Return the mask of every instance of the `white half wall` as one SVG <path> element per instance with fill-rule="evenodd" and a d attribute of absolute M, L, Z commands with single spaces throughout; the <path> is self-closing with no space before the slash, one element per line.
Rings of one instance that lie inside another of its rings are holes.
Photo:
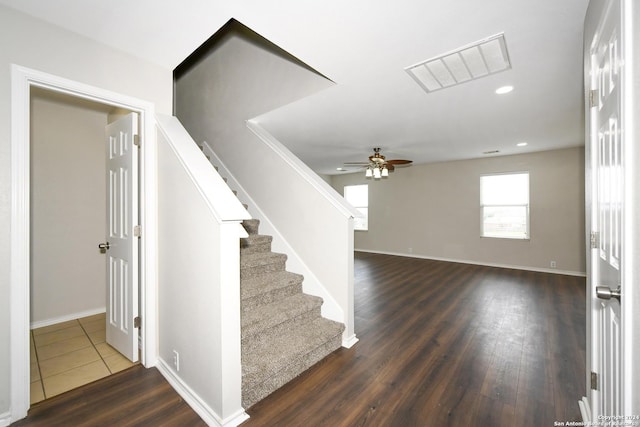
<path fill-rule="evenodd" d="M 161 371 L 169 381 L 179 385 L 176 389 L 204 419 L 214 420 L 222 426 L 246 419 L 241 403 L 240 277 L 240 237 L 248 236 L 240 221 L 251 218 L 222 179 L 209 164 L 196 145 L 174 117 L 158 116 L 158 245 L 159 355 Z"/>

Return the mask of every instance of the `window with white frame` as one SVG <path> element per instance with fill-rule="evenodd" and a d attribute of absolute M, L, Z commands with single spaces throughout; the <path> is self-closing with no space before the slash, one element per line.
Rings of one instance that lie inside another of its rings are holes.
<path fill-rule="evenodd" d="M 484 175 L 480 177 L 481 237 L 520 239 L 529 239 L 529 172 Z"/>
<path fill-rule="evenodd" d="M 368 187 L 367 183 L 362 185 L 349 185 L 344 187 L 344 197 L 353 207 L 363 214 L 363 218 L 355 218 L 354 223 L 354 230 L 368 230 Z"/>

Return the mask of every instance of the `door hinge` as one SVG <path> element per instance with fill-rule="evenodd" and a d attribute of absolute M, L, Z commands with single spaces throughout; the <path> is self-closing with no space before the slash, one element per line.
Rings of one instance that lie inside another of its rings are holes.
<path fill-rule="evenodd" d="M 599 245 L 599 232 L 595 231 L 592 231 L 590 235 L 590 247 L 593 249 L 597 248 Z"/>
<path fill-rule="evenodd" d="M 591 108 L 594 107 L 598 106 L 598 90 L 596 89 L 592 90 L 590 90 L 589 95 L 589 105 Z"/>
<path fill-rule="evenodd" d="M 140 225 L 136 225 L 133 230 L 135 238 L 136 237 L 141 237 L 141 227 Z"/>
<path fill-rule="evenodd" d="M 141 318 L 138 316 L 137 315 L 134 319 L 134 327 L 136 328 L 140 328 L 141 326 Z"/>
<path fill-rule="evenodd" d="M 140 135 L 136 134 L 133 137 L 133 142 L 136 146 L 140 147 L 141 143 Z"/>
<path fill-rule="evenodd" d="M 591 372 L 590 380 L 591 384 L 591 389 L 593 390 L 597 390 L 598 388 L 598 377 L 597 373 L 593 372 Z"/>

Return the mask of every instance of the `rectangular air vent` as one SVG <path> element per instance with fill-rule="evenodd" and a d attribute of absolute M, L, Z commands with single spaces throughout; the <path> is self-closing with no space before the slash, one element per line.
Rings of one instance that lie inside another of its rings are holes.
<path fill-rule="evenodd" d="M 405 68 L 406 72 L 428 93 L 510 69 L 511 65 L 503 33 L 501 33 L 433 58 Z"/>

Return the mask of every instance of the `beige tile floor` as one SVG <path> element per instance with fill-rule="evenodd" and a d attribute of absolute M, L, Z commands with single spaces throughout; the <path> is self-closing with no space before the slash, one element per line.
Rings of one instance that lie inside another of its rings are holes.
<path fill-rule="evenodd" d="M 31 380 L 30 391 L 32 404 L 104 377 L 132 366 L 131 362 L 105 342 L 105 313 L 95 315 L 31 330 Z"/>

